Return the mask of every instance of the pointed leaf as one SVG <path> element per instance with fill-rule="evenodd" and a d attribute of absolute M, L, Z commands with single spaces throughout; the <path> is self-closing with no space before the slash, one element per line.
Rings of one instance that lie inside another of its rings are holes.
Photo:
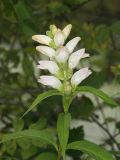
<path fill-rule="evenodd" d="M 73 142 L 69 144 L 68 145 L 67 149 L 79 150 L 92 156 L 98 160 L 115 160 L 112 155 L 113 154 L 111 154 L 104 149 L 91 142 L 87 141 L 75 141 L 77 142 Z"/>
<path fill-rule="evenodd" d="M 60 113 L 58 119 L 57 124 L 57 128 L 58 136 L 63 153 L 64 152 L 65 152 L 66 149 L 69 136 L 69 129 L 71 117 L 70 113 Z"/>
<path fill-rule="evenodd" d="M 34 100 L 32 104 L 29 108 L 23 115 L 22 117 L 23 117 L 34 108 L 43 100 L 51 96 L 56 95 L 61 95 L 61 93 L 55 90 L 51 90 L 46 92 L 45 92 L 38 95 L 36 99 Z"/>
<path fill-rule="evenodd" d="M 39 131 L 40 130 L 36 130 L 28 129 L 29 130 L 25 130 L 9 134 L 5 135 L 0 142 L 0 143 L 4 143 L 4 142 L 16 139 L 23 138 L 29 138 L 34 139 L 43 140 L 52 145 L 56 148 L 57 151 L 57 145 L 54 139 L 53 133 L 52 135 L 50 131 L 50 130 L 47 129 Z"/>
<path fill-rule="evenodd" d="M 93 94 L 99 97 L 105 102 L 110 105 L 114 107 L 118 106 L 117 102 L 116 102 L 110 97 L 102 91 L 98 89 L 88 86 L 81 86 L 77 88 L 76 93 L 83 92 L 88 92 Z"/>

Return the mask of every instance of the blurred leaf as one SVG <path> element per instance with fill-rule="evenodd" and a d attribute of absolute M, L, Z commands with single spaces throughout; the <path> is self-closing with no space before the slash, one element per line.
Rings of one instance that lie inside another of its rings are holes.
<path fill-rule="evenodd" d="M 119 120 L 116 124 L 116 127 L 119 131 L 120 129 L 120 122 Z"/>
<path fill-rule="evenodd" d="M 54 2 L 53 0 L 52 2 L 48 4 L 48 8 L 50 12 L 51 12 L 54 17 L 56 16 L 60 16 L 64 14 L 66 14 L 70 12 L 68 7 L 62 3 L 57 1 Z"/>
<path fill-rule="evenodd" d="M 69 143 L 76 141 L 83 140 L 84 136 L 84 133 L 83 126 L 79 126 L 79 127 L 71 129 L 69 135 Z M 80 156 L 81 154 L 82 153 L 76 150 L 71 150 L 69 151 L 68 149 L 67 154 L 71 156 L 75 159 L 78 159 Z"/>
<path fill-rule="evenodd" d="M 21 138 L 16 140 L 17 144 L 23 149 L 26 150 L 30 148 L 31 144 L 31 140 L 25 137 L 26 138 Z"/>
<path fill-rule="evenodd" d="M 111 98 L 103 92 L 101 90 L 88 86 L 80 86 L 79 88 L 78 86 L 76 93 L 83 92 L 88 92 L 93 94 L 99 97 L 105 101 L 103 102 L 105 102 L 113 107 L 120 106 L 116 103 L 118 102 L 116 102 Z"/>
<path fill-rule="evenodd" d="M 111 29 L 113 33 L 118 34 L 120 34 L 120 21 L 117 21 L 111 25 Z"/>
<path fill-rule="evenodd" d="M 35 123 L 31 124 L 29 128 L 32 129 L 40 130 L 45 128 L 47 123 L 47 119 L 45 118 L 40 118 L 39 121 L 38 121 Z"/>
<path fill-rule="evenodd" d="M 11 141 L 13 142 L 8 142 L 5 144 L 7 153 L 11 155 L 14 155 L 16 151 L 17 148 L 16 143 L 15 141 Z"/>
<path fill-rule="evenodd" d="M 31 60 L 30 60 L 28 56 L 24 56 L 24 58 L 22 62 L 22 65 L 25 75 L 29 77 L 34 73 L 33 65 Z"/>
<path fill-rule="evenodd" d="M 30 14 L 28 10 L 26 5 L 25 4 L 24 0 L 18 0 L 17 4 L 15 6 L 15 10 L 20 20 L 22 21 L 26 19 L 30 18 Z"/>
<path fill-rule="evenodd" d="M 69 0 L 64 1 L 68 3 L 67 4 L 74 6 L 75 5 L 81 5 L 89 1 L 90 0 L 73 0 L 75 1 Z"/>
<path fill-rule="evenodd" d="M 70 131 L 69 138 L 69 143 L 76 141 L 81 140 L 84 138 L 84 133 L 83 126 L 79 126 L 79 127 L 71 129 Z"/>
<path fill-rule="evenodd" d="M 87 141 L 75 141 L 77 142 L 73 142 L 69 144 L 68 145 L 67 149 L 79 150 L 86 153 L 90 154 L 94 158 L 101 160 L 115 160 L 112 155 L 113 154 L 111 154 L 104 149 L 91 142 Z"/>
<path fill-rule="evenodd" d="M 90 100 L 89 98 L 83 97 L 78 99 L 77 97 L 76 99 L 71 105 L 70 109 L 71 113 L 74 118 L 81 118 L 86 119 L 91 115 L 94 110 L 94 108 L 93 104 Z"/>
<path fill-rule="evenodd" d="M 29 158 L 37 153 L 37 148 L 33 146 L 31 146 L 27 151 L 26 149 L 21 151 L 22 158 L 25 159 L 29 159 Z"/>
<path fill-rule="evenodd" d="M 57 145 L 55 141 L 54 140 L 53 134 L 52 136 L 49 131 L 50 130 L 43 130 L 41 131 L 29 129 L 30 130 L 25 130 L 10 134 L 5 135 L 2 139 L 2 141 L 0 141 L 0 143 L 4 143 L 4 142 L 20 138 L 25 138 L 23 137 L 34 139 L 34 138 L 37 139 L 35 138 L 42 140 L 43 140 L 52 145 L 57 149 Z"/>
<path fill-rule="evenodd" d="M 105 25 L 99 25 L 95 28 L 96 36 L 96 40 L 98 44 L 101 44 L 106 43 L 106 42 L 109 38 L 109 28 Z"/>
<path fill-rule="evenodd" d="M 13 124 L 15 131 L 19 131 L 23 129 L 24 127 L 24 121 L 21 119 L 15 119 L 13 123 Z"/>
<path fill-rule="evenodd" d="M 29 108 L 23 115 L 22 118 L 24 116 L 29 112 L 35 107 L 43 100 L 51 96 L 56 95 L 61 95 L 61 93 L 55 90 L 50 90 L 48 91 L 47 91 L 44 93 L 39 94 L 35 100 L 34 100 L 32 104 Z"/>
<path fill-rule="evenodd" d="M 52 160 L 56 160 L 57 159 L 57 155 L 53 153 L 49 152 L 44 152 L 46 153 L 41 153 L 40 155 L 35 158 L 35 160 L 49 160 L 47 159 Z"/>

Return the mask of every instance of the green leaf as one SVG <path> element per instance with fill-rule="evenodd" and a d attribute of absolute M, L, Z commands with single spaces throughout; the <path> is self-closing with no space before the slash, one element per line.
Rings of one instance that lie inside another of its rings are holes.
<path fill-rule="evenodd" d="M 94 157 L 92 158 L 97 158 L 97 160 L 115 160 L 112 156 L 112 154 L 111 154 L 104 149 L 91 142 L 87 141 L 75 141 L 77 142 L 73 142 L 69 144 L 68 145 L 67 149 L 79 150 L 92 156 Z"/>
<path fill-rule="evenodd" d="M 111 28 L 112 32 L 119 35 L 120 33 L 120 21 L 114 21 L 116 22 L 112 24 L 110 28 Z"/>
<path fill-rule="evenodd" d="M 15 119 L 13 123 L 13 128 L 14 126 L 15 131 L 19 131 L 23 129 L 24 127 L 24 121 L 21 119 Z"/>
<path fill-rule="evenodd" d="M 64 153 L 66 149 L 69 136 L 69 129 L 71 117 L 70 113 L 60 113 L 58 119 L 57 124 L 57 128 L 58 136 L 60 143 L 63 153 Z"/>
<path fill-rule="evenodd" d="M 45 92 L 38 95 L 36 99 L 34 100 L 32 104 L 29 108 L 23 115 L 22 117 L 23 117 L 34 108 L 43 100 L 51 96 L 56 95 L 61 95 L 61 93 L 55 90 L 51 90 L 46 92 Z"/>
<path fill-rule="evenodd" d="M 40 155 L 35 158 L 35 160 L 49 160 L 47 159 L 52 160 L 56 160 L 57 159 L 57 155 L 53 153 L 49 152 L 44 152 L 46 153 L 41 153 Z"/>
<path fill-rule="evenodd" d="M 42 130 L 41 131 L 37 130 L 27 129 L 29 130 L 25 130 L 9 134 L 5 135 L 0 142 L 1 143 L 2 143 L 12 140 L 22 138 L 26 138 L 24 137 L 28 138 L 42 140 L 46 141 L 47 143 L 53 145 L 56 149 L 57 151 L 57 145 L 54 139 L 53 133 L 52 135 L 48 129 Z"/>
<path fill-rule="evenodd" d="M 93 94 L 99 97 L 105 101 L 103 102 L 105 102 L 110 105 L 114 107 L 118 106 L 118 105 L 115 101 L 102 91 L 98 89 L 88 86 L 81 86 L 77 88 L 76 93 L 81 92 L 88 92 Z"/>
<path fill-rule="evenodd" d="M 22 159 L 24 160 L 31 159 L 31 157 L 37 153 L 37 147 L 33 146 L 29 146 L 31 147 L 28 149 L 22 149 L 21 151 Z"/>
<path fill-rule="evenodd" d="M 15 5 L 15 9 L 17 16 L 21 19 L 19 20 L 24 20 L 30 18 L 30 14 L 25 4 L 24 0 L 19 0 L 17 4 Z"/>

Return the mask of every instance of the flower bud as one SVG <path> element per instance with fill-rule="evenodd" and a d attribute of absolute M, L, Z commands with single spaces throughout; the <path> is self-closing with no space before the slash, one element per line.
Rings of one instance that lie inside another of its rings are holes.
<path fill-rule="evenodd" d="M 39 77 L 38 82 L 44 84 L 42 85 L 46 85 L 59 90 L 61 91 L 62 85 L 61 81 L 57 78 L 53 76 L 48 76 L 44 75 L 46 76 L 40 76 L 40 79 Z"/>
<path fill-rule="evenodd" d="M 70 69 L 74 69 L 78 64 L 81 59 L 84 58 L 89 57 L 89 54 L 85 54 L 85 48 L 81 49 L 71 54 L 69 58 L 68 64 Z"/>
<path fill-rule="evenodd" d="M 83 68 L 76 72 L 74 74 L 71 79 L 71 83 L 73 87 L 78 85 L 92 73 L 91 70 L 88 69 L 88 67 L 84 68 Z"/>
<path fill-rule="evenodd" d="M 63 47 L 59 48 L 56 52 L 56 56 L 55 57 L 57 61 L 57 62 L 61 63 L 65 63 L 68 59 L 69 53 L 67 49 L 68 48 Z"/>
<path fill-rule="evenodd" d="M 55 62 L 51 61 L 44 60 L 42 61 L 37 62 L 39 63 L 38 68 L 41 69 L 45 69 L 49 70 L 49 72 L 53 74 L 57 74 L 59 72 L 59 68 L 57 64 Z"/>
<path fill-rule="evenodd" d="M 53 40 L 51 38 L 45 35 L 36 35 L 32 36 L 32 38 L 33 40 L 38 42 L 42 44 L 49 45 L 49 43 Z"/>
<path fill-rule="evenodd" d="M 66 44 L 66 48 L 68 49 L 71 54 L 78 43 L 81 39 L 80 37 L 76 37 L 71 40 Z"/>
<path fill-rule="evenodd" d="M 54 43 L 55 41 L 56 46 L 62 46 L 63 45 L 65 40 L 64 35 L 60 29 L 59 28 L 55 34 L 54 39 Z"/>
<path fill-rule="evenodd" d="M 72 27 L 72 25 L 70 24 L 66 26 L 62 31 L 65 37 L 66 40 L 69 35 L 71 31 Z"/>
<path fill-rule="evenodd" d="M 57 27 L 54 25 L 50 25 L 50 29 L 53 35 L 55 35 L 57 31 Z"/>
<path fill-rule="evenodd" d="M 55 56 L 55 50 L 50 47 L 46 46 L 37 46 L 36 49 L 37 51 L 41 52 L 41 53 L 46 55 L 47 56 L 51 58 Z"/>

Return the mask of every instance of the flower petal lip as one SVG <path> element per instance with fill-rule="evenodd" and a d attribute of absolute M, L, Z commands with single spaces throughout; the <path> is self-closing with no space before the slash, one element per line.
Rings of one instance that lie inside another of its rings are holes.
<path fill-rule="evenodd" d="M 45 69 L 49 70 L 49 72 L 53 74 L 58 74 L 56 73 L 60 70 L 59 69 L 58 65 L 54 62 L 52 61 L 42 60 L 37 63 L 39 63 L 38 68 L 41 69 Z"/>
<path fill-rule="evenodd" d="M 80 37 L 76 37 L 71 40 L 66 44 L 66 48 L 68 48 L 68 49 L 71 54 L 78 43 L 81 39 Z"/>
<path fill-rule="evenodd" d="M 69 58 L 68 64 L 70 69 L 74 69 L 78 64 L 81 58 L 83 58 L 85 52 L 85 48 L 81 49 L 71 54 Z"/>
<path fill-rule="evenodd" d="M 74 74 L 71 79 L 71 83 L 73 86 L 77 86 L 79 84 L 85 79 L 92 73 L 92 71 L 88 69 L 88 67 L 84 68 L 83 68 L 76 72 Z"/>
<path fill-rule="evenodd" d="M 54 39 L 54 43 L 55 41 L 56 46 L 62 46 L 64 44 L 65 38 L 63 33 L 59 28 L 55 34 Z"/>
<path fill-rule="evenodd" d="M 72 25 L 70 24 L 66 26 L 62 31 L 65 37 L 66 40 L 69 35 L 71 31 L 72 27 Z"/>
<path fill-rule="evenodd" d="M 61 90 L 62 84 L 60 80 L 54 76 L 48 76 L 46 75 L 44 76 L 45 75 L 41 76 L 40 77 L 38 80 L 38 82 L 43 84 L 44 85 L 51 86 L 51 87 L 56 89 Z"/>
<path fill-rule="evenodd" d="M 33 40 L 38 42 L 42 44 L 49 45 L 49 43 L 53 40 L 51 38 L 45 35 L 36 35 L 32 36 L 32 38 Z"/>
<path fill-rule="evenodd" d="M 69 52 L 66 47 L 63 47 L 59 48 L 56 52 L 56 56 L 55 57 L 57 61 L 57 62 L 64 63 L 68 60 L 69 54 Z"/>
<path fill-rule="evenodd" d="M 41 52 L 41 53 L 46 55 L 47 56 L 51 58 L 55 56 L 55 50 L 50 47 L 46 46 L 37 46 L 36 49 L 37 51 Z"/>

